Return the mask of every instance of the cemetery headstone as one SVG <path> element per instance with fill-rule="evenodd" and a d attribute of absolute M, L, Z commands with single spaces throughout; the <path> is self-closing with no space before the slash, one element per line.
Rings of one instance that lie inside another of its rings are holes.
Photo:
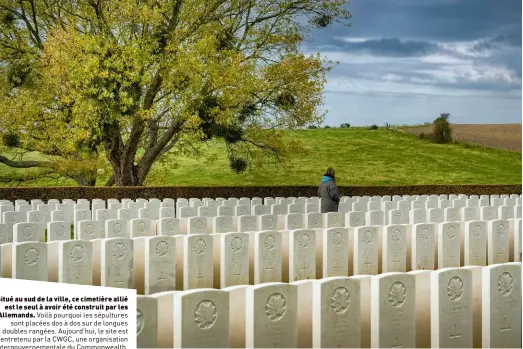
<path fill-rule="evenodd" d="M 193 234 L 184 236 L 183 273 L 183 286 L 184 290 L 188 290 L 198 288 L 211 288 L 213 285 L 213 237 L 208 234 Z"/>
<path fill-rule="evenodd" d="M 36 242 L 28 242 L 14 243 L 12 246 L 12 279 L 19 279 L 39 281 L 48 281 L 47 260 L 47 244 L 43 242 Z"/>
<path fill-rule="evenodd" d="M 416 338 L 415 299 L 416 290 L 414 276 L 406 273 L 387 273 L 373 277 L 371 281 L 371 296 L 372 300 L 371 305 L 371 347 L 376 348 L 386 347 L 393 348 L 403 347 L 410 348 L 415 347 Z"/>
<path fill-rule="evenodd" d="M 355 279 L 344 277 L 333 277 L 316 281 L 313 285 L 312 313 L 312 339 L 314 348 L 359 348 L 361 344 L 360 282 Z"/>
<path fill-rule="evenodd" d="M 175 290 L 176 274 L 176 241 L 174 237 L 170 236 L 154 236 L 145 238 L 145 271 L 144 278 L 145 282 L 144 289 L 145 295 L 150 295 L 156 293 Z"/>
<path fill-rule="evenodd" d="M 485 267 L 482 271 L 482 343 L 484 348 L 518 348 L 522 346 L 522 327 L 521 314 L 522 308 L 521 304 L 522 300 L 521 283 L 521 263 L 506 263 Z"/>
<path fill-rule="evenodd" d="M 92 285 L 92 246 L 89 241 L 79 240 L 72 240 L 68 241 L 63 241 L 59 242 L 58 255 L 58 282 L 82 285 Z"/>
<path fill-rule="evenodd" d="M 268 283 L 260 285 L 254 285 L 246 290 L 246 348 L 265 348 L 269 347 L 282 348 L 298 348 L 297 288 L 296 285 L 280 283 Z"/>
<path fill-rule="evenodd" d="M 176 293 L 174 296 L 174 348 L 229 348 L 229 318 L 231 314 L 229 312 L 229 295 L 227 291 L 211 289 L 201 289 Z"/>
<path fill-rule="evenodd" d="M 464 268 L 444 268 L 432 272 L 431 279 L 431 346 L 434 348 L 472 348 L 472 342 L 473 322 L 472 315 L 472 271 Z"/>

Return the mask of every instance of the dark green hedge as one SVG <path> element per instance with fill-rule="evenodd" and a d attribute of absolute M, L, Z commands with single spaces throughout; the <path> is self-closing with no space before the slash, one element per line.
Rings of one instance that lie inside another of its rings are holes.
<path fill-rule="evenodd" d="M 26 199 L 24 200 L 37 199 L 47 200 L 52 199 L 77 199 L 81 198 L 90 199 L 105 199 L 114 198 L 118 199 L 155 198 L 161 199 L 166 198 L 212 198 L 221 197 L 225 198 L 232 197 L 296 197 L 303 196 L 308 197 L 317 196 L 317 187 L 309 186 L 254 187 L 169 187 L 42 187 L 14 188 L 8 187 L 0 188 L 0 199 L 7 200 Z M 447 194 L 487 195 L 496 194 L 521 194 L 522 190 L 521 185 L 425 185 L 421 186 L 366 186 L 340 187 L 341 194 L 348 196 L 400 195 Z"/>

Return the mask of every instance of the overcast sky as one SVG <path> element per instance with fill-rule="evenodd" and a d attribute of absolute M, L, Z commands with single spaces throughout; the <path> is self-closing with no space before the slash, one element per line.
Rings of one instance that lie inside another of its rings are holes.
<path fill-rule="evenodd" d="M 430 122 L 441 113 L 449 112 L 453 123 L 521 123 L 522 107 L 521 91 L 522 67 L 522 0 L 352 0 L 348 8 L 353 16 L 350 28 L 338 25 L 315 32 L 311 39 L 304 47 L 304 52 L 320 52 L 328 58 L 341 62 L 327 75 L 328 81 L 325 91 L 325 106 L 329 112 L 324 124 L 335 126 L 347 122 L 353 125 L 421 123 Z"/>

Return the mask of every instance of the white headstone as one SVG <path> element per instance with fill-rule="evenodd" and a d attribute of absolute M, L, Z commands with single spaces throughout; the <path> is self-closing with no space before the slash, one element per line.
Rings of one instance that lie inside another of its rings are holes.
<path fill-rule="evenodd" d="M 378 248 L 379 244 L 378 237 L 378 227 L 359 227 L 354 229 L 354 275 L 378 275 Z"/>
<path fill-rule="evenodd" d="M 322 273 L 323 277 L 340 276 L 348 276 L 348 264 L 350 256 L 349 255 L 349 233 L 347 228 L 330 228 L 324 230 L 322 235 L 323 241 L 322 245 L 323 249 L 323 260 L 322 265 L 323 271 Z"/>
<path fill-rule="evenodd" d="M 179 218 L 183 218 L 196 217 L 197 215 L 197 208 L 193 207 L 182 206 L 184 207 L 178 207 L 178 213 L 177 217 Z"/>
<path fill-rule="evenodd" d="M 323 221 L 323 227 L 326 228 L 341 228 L 343 219 L 342 214 L 338 212 L 330 212 L 323 215 L 324 220 Z"/>
<path fill-rule="evenodd" d="M 253 237 L 254 239 L 254 284 L 270 282 L 280 282 L 282 279 L 282 236 L 281 232 L 273 231 L 263 231 L 261 232 L 255 232 Z"/>
<path fill-rule="evenodd" d="M 159 325 L 158 321 L 159 317 L 159 300 L 154 297 L 144 296 L 138 295 L 136 298 L 136 317 L 137 331 L 136 344 L 137 348 L 156 348 L 158 343 L 158 339 Z"/>
<path fill-rule="evenodd" d="M 220 288 L 238 285 L 249 285 L 249 258 L 250 254 L 249 247 L 250 246 L 249 241 L 250 235 L 247 233 L 236 233 L 225 233 L 220 235 Z"/>
<path fill-rule="evenodd" d="M 100 239 L 104 237 L 103 228 L 102 223 L 98 221 L 84 220 L 86 221 L 79 221 L 78 226 L 78 239 L 83 240 L 89 240 Z"/>
<path fill-rule="evenodd" d="M 0 224 L 0 245 L 5 244 L 9 243 L 8 238 L 8 229 L 7 224 Z M 1 255 L 0 257 L 0 263 L 1 261 Z M 1 250 L 0 252 L 1 254 Z"/>
<path fill-rule="evenodd" d="M 284 224 L 285 230 L 292 230 L 303 229 L 305 225 L 304 220 L 304 216 L 301 214 L 286 214 L 285 217 Z"/>
<path fill-rule="evenodd" d="M 434 224 L 416 224 L 412 226 L 411 249 L 411 270 L 434 270 L 435 264 L 434 258 L 435 232 L 435 228 Z"/>
<path fill-rule="evenodd" d="M 154 233 L 152 227 L 152 223 L 150 219 L 143 219 L 139 218 L 137 219 L 132 219 L 129 223 L 129 227 L 131 239 L 132 238 L 150 236 L 154 235 Z"/>
<path fill-rule="evenodd" d="M 467 266 L 473 265 L 478 266 L 487 266 L 487 221 L 470 221 L 465 223 L 464 248 L 464 265 Z"/>
<path fill-rule="evenodd" d="M 459 208 L 445 208 L 444 211 L 444 221 L 449 222 L 456 222 L 461 221 L 460 211 Z"/>
<path fill-rule="evenodd" d="M 118 238 L 116 237 L 125 238 L 130 238 L 130 232 L 128 226 L 128 222 L 125 220 L 111 219 L 106 221 L 105 222 L 105 238 Z"/>
<path fill-rule="evenodd" d="M 175 218 L 160 218 L 158 221 L 158 235 L 167 236 L 173 236 L 181 234 L 180 229 L 180 224 L 179 219 Z"/>
<path fill-rule="evenodd" d="M 289 233 L 289 280 L 294 281 L 309 279 L 315 279 L 316 273 L 316 235 L 314 230 L 298 229 L 300 230 L 291 230 Z"/>
<path fill-rule="evenodd" d="M 323 226 L 323 214 L 315 212 L 316 213 L 310 213 L 306 214 L 305 221 L 305 227 L 308 229 L 321 229 Z"/>
<path fill-rule="evenodd" d="M 174 348 L 229 348 L 229 295 L 227 291 L 211 289 L 204 289 L 187 291 L 176 293 L 174 297 L 174 312 L 175 316 L 173 325 L 174 331 Z"/>
<path fill-rule="evenodd" d="M 28 242 L 45 242 L 45 235 L 43 230 L 41 229 L 40 224 L 36 223 L 18 223 L 13 226 L 13 243 Z"/>
<path fill-rule="evenodd" d="M 184 290 L 188 290 L 196 288 L 209 288 L 213 286 L 213 237 L 208 234 L 192 234 L 184 236 L 183 274 Z"/>
<path fill-rule="evenodd" d="M 20 243 L 14 243 L 12 246 L 12 279 L 19 279 L 39 281 L 48 281 L 47 258 L 47 244 L 43 242 L 24 242 Z"/>
<path fill-rule="evenodd" d="M 297 286 L 291 284 L 277 283 L 266 283 L 261 285 L 257 285 L 247 288 L 246 293 L 246 348 L 266 348 L 270 347 L 279 348 L 298 348 Z"/>
<path fill-rule="evenodd" d="M 238 232 L 249 232 L 258 231 L 258 221 L 256 216 L 246 215 L 244 215 L 237 218 L 238 220 Z"/>
<path fill-rule="evenodd" d="M 473 341 L 472 296 L 472 271 L 464 268 L 444 268 L 432 272 L 431 279 L 431 346 L 434 348 L 471 348 Z"/>
<path fill-rule="evenodd" d="M 249 206 L 236 206 L 235 209 L 235 215 L 237 216 L 250 215 L 251 211 L 251 207 Z"/>
<path fill-rule="evenodd" d="M 384 228 L 382 234 L 382 273 L 395 272 L 406 272 L 407 248 L 407 225 L 389 225 Z"/>
<path fill-rule="evenodd" d="M 443 223 L 444 219 L 443 214 L 443 210 L 438 208 L 430 208 L 432 209 L 428 209 L 428 222 L 431 223 Z"/>
<path fill-rule="evenodd" d="M 447 268 L 460 267 L 460 253 L 461 231 L 461 224 L 458 222 L 448 222 L 444 223 L 438 224 L 438 268 Z"/>
<path fill-rule="evenodd" d="M 224 216 L 220 217 L 214 217 L 212 218 L 213 222 L 213 232 L 216 233 L 225 233 L 232 232 L 233 230 L 233 226 L 232 217 L 230 216 Z"/>
<path fill-rule="evenodd" d="M 204 234 L 209 233 L 209 231 L 207 225 L 207 218 L 203 217 L 192 217 L 187 219 L 187 230 L 188 234 Z"/>
<path fill-rule="evenodd" d="M 515 220 L 514 221 L 514 261 L 517 262 L 522 262 L 522 219 L 520 218 Z"/>
<path fill-rule="evenodd" d="M 277 230 L 278 228 L 278 221 L 277 216 L 273 215 L 261 215 L 263 216 L 258 216 L 258 226 L 261 231 L 270 230 Z"/>
<path fill-rule="evenodd" d="M 234 214 L 234 208 L 230 206 L 221 206 L 219 207 L 218 208 L 218 216 L 233 216 Z"/>
<path fill-rule="evenodd" d="M 264 205 L 254 205 L 252 208 L 252 214 L 256 215 L 257 216 L 266 214 L 270 214 L 270 208 Z"/>
<path fill-rule="evenodd" d="M 79 240 L 73 240 L 71 241 L 63 241 L 59 243 L 58 254 L 58 282 L 82 285 L 92 285 L 92 280 L 93 276 L 92 269 L 92 246 L 89 241 Z"/>
<path fill-rule="evenodd" d="M 146 295 L 162 292 L 175 290 L 176 274 L 176 239 L 171 236 L 156 236 L 145 238 L 145 273 L 144 278 L 145 282 L 145 286 L 144 290 Z"/>
<path fill-rule="evenodd" d="M 496 207 L 486 206 L 480 208 L 480 214 L 481 220 L 485 220 L 488 221 L 497 219 L 497 209 Z"/>
<path fill-rule="evenodd" d="M 402 347 L 411 348 L 415 347 L 416 340 L 415 295 L 415 279 L 413 275 L 402 273 L 387 273 L 373 277 L 371 281 L 371 296 L 372 300 L 371 307 L 371 348 L 381 348 L 383 347 L 394 348 Z"/>
<path fill-rule="evenodd" d="M 506 220 L 515 218 L 514 217 L 514 207 L 512 206 L 499 206 L 498 209 L 498 213 L 497 217 L 500 219 Z"/>
<path fill-rule="evenodd" d="M 137 219 L 138 217 L 138 212 L 136 209 L 128 208 L 122 208 L 124 209 L 119 209 L 117 212 L 118 219 L 129 221 L 133 219 Z"/>
<path fill-rule="evenodd" d="M 69 222 L 65 221 L 59 222 L 61 221 L 56 221 L 58 222 L 51 222 L 47 223 L 47 228 L 48 240 L 49 242 L 56 241 L 65 240 L 69 240 L 71 239 L 70 232 L 70 227 Z"/>
<path fill-rule="evenodd" d="M 360 227 L 365 225 L 365 212 L 357 211 L 352 211 L 354 212 L 350 212 L 346 213 L 345 220 L 345 226 L 348 227 Z"/>
<path fill-rule="evenodd" d="M 164 218 L 175 218 L 175 211 L 174 207 L 161 207 L 159 210 L 159 219 Z"/>
<path fill-rule="evenodd" d="M 391 210 L 387 213 L 389 214 L 387 222 L 392 225 L 392 224 L 396 225 L 401 224 L 408 224 L 409 222 L 409 216 L 407 211 L 395 210 Z"/>
<path fill-rule="evenodd" d="M 356 279 L 344 277 L 333 277 L 316 281 L 313 285 L 312 313 L 312 339 L 314 348 L 359 348 L 361 345 L 361 325 L 360 296 L 360 282 Z"/>
<path fill-rule="evenodd" d="M 105 287 L 124 288 L 133 289 L 134 279 L 133 256 L 133 242 L 131 239 L 121 238 L 101 239 L 101 286 Z"/>
<path fill-rule="evenodd" d="M 276 205 L 272 205 L 271 208 L 271 214 L 274 215 L 284 215 L 288 213 L 288 207 L 284 205 L 278 204 Z"/>
<path fill-rule="evenodd" d="M 521 348 L 522 344 L 522 325 L 521 314 L 522 310 L 521 271 L 521 263 L 506 263 L 485 267 L 482 271 L 482 340 L 483 348 Z"/>
<path fill-rule="evenodd" d="M 503 263 L 509 262 L 509 222 L 506 220 L 492 220 L 487 223 L 488 232 L 487 237 L 487 261 L 488 265 Z"/>

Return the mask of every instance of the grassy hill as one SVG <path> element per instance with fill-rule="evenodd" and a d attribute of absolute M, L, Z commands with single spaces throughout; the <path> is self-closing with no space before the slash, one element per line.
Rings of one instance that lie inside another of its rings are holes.
<path fill-rule="evenodd" d="M 207 150 L 207 154 L 213 154 L 210 160 L 190 158 L 176 158 L 176 163 L 163 176 L 163 181 L 151 180 L 148 185 L 203 186 L 296 185 L 317 185 L 325 169 L 329 166 L 336 168 L 338 185 L 410 185 L 433 184 L 518 184 L 522 183 L 521 172 L 521 153 L 511 151 L 464 144 L 460 145 L 439 145 L 421 141 L 416 136 L 382 129 L 372 131 L 364 128 L 352 128 L 348 129 L 321 129 L 290 132 L 290 136 L 302 141 L 308 154 L 297 156 L 284 164 L 267 166 L 264 170 L 237 175 L 229 169 L 224 147 L 212 143 Z M 47 180 L 33 185 L 43 185 L 72 184 Z M 0 171 L 6 171 L 7 167 L 1 166 Z"/>

